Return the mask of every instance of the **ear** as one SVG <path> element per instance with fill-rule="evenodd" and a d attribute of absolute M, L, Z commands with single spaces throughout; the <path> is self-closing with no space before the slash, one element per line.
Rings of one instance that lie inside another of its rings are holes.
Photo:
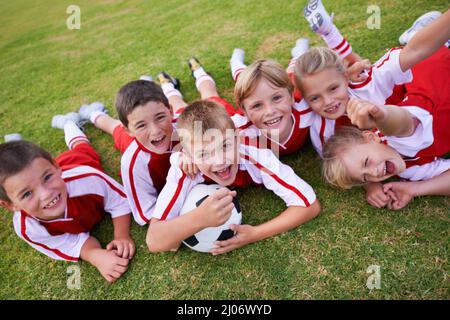
<path fill-rule="evenodd" d="M 364 138 L 366 142 L 372 142 L 381 143 L 381 139 L 378 135 L 373 132 L 368 130 L 364 130 L 362 133 Z"/>
<path fill-rule="evenodd" d="M 21 209 L 17 207 L 11 202 L 3 200 L 0 200 L 0 206 L 8 210 L 14 212 L 14 211 L 18 211 Z"/>

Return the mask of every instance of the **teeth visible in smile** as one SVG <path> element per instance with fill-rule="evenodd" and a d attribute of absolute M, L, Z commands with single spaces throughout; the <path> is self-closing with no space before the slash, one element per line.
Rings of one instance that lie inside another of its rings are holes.
<path fill-rule="evenodd" d="M 153 142 L 160 142 L 161 141 L 166 137 L 164 136 L 161 137 L 153 140 Z"/>
<path fill-rule="evenodd" d="M 330 113 L 336 111 L 337 107 L 338 109 L 339 104 L 337 104 L 329 108 L 325 109 L 325 113 L 326 112 Z"/>
<path fill-rule="evenodd" d="M 59 201 L 60 197 L 60 195 L 59 195 L 55 198 L 49 203 L 44 207 L 44 209 L 48 209 L 52 207 Z"/>
<path fill-rule="evenodd" d="M 268 125 L 273 125 L 281 121 L 281 117 L 278 117 L 278 118 L 268 121 L 264 122 Z"/>
<path fill-rule="evenodd" d="M 217 173 L 223 173 L 227 171 L 229 167 L 227 167 L 221 170 L 217 171 Z"/>

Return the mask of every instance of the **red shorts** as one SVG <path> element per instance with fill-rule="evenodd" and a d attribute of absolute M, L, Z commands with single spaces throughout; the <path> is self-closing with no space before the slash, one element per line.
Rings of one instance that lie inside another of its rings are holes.
<path fill-rule="evenodd" d="M 55 158 L 56 163 L 60 166 L 61 169 L 66 170 L 71 169 L 75 167 L 84 165 L 92 167 L 104 172 L 100 162 L 100 157 L 94 148 L 90 144 L 86 142 L 87 143 L 81 143 L 77 145 L 72 149 L 64 152 Z"/>
<path fill-rule="evenodd" d="M 122 125 L 118 125 L 113 131 L 113 133 L 114 147 L 122 154 L 123 154 L 134 139 L 134 138 L 130 136 Z"/>

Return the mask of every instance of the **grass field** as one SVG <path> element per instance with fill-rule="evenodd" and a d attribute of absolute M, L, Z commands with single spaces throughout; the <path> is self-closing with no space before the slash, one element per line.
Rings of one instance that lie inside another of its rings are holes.
<path fill-rule="evenodd" d="M 14 234 L 11 212 L 0 210 L 0 299 L 359 299 L 449 299 L 450 197 L 425 197 L 415 200 L 407 209 L 397 212 L 372 208 L 365 201 L 361 189 L 344 192 L 330 188 L 321 180 L 319 158 L 309 145 L 303 152 L 283 159 L 304 179 L 314 187 L 323 207 L 322 214 L 312 222 L 279 236 L 256 243 L 222 256 L 213 256 L 197 253 L 184 247 L 176 253 L 149 254 L 144 243 L 146 229 L 133 224 L 132 233 L 138 252 L 126 275 L 113 285 L 108 285 L 93 266 L 81 262 L 81 290 L 69 290 L 66 285 L 70 263 L 54 261 L 35 251 Z M 213 75 L 222 95 L 231 100 L 233 88 L 228 61 L 233 47 L 246 49 L 246 63 L 261 57 L 273 58 L 287 66 L 291 47 L 299 37 L 310 37 L 312 45 L 322 44 L 321 40 L 311 32 L 300 13 L 306 1 L 264 0 L 120 1 L 116 0 L 37 1 L 1 1 L 0 39 L 0 135 L 19 131 L 24 138 L 37 142 L 56 155 L 66 149 L 62 131 L 49 127 L 53 115 L 77 110 L 81 104 L 98 100 L 103 102 L 114 116 L 113 100 L 119 87 L 145 73 L 155 75 L 163 69 L 181 79 L 183 93 L 187 101 L 199 98 L 185 61 L 192 55 L 199 57 L 207 70 Z M 445 11 L 449 0 L 416 0 L 378 0 L 372 2 L 381 8 L 381 29 L 369 30 L 366 26 L 368 2 L 360 0 L 323 0 L 328 9 L 335 12 L 335 21 L 357 53 L 374 61 L 390 47 L 398 46 L 398 37 L 422 13 L 432 10 Z M 239 192 L 245 223 L 259 224 L 273 217 L 283 209 L 283 203 L 268 191 L 256 187 Z M 86 133 L 101 155 L 107 172 L 117 179 L 120 155 L 113 147 L 112 138 L 87 124 Z M 71 3 L 81 7 L 81 30 L 68 30 L 66 9 Z M 381 269 L 381 289 L 369 290 L 366 286 L 369 265 L 379 265 Z M 92 232 L 105 245 L 112 237 L 112 220 L 107 219 Z"/>

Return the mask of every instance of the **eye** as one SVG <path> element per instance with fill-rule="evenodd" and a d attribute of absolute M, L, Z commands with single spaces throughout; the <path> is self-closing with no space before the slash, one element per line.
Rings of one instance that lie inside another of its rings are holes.
<path fill-rule="evenodd" d="M 311 102 L 316 102 L 318 99 L 318 97 L 312 97 L 308 100 Z"/>
<path fill-rule="evenodd" d="M 165 119 L 167 117 L 164 115 L 160 115 L 162 116 L 158 116 L 156 119 L 156 121 L 160 121 Z"/>
<path fill-rule="evenodd" d="M 364 165 L 364 167 L 367 167 L 369 159 L 368 160 L 368 156 L 365 160 Z"/>
<path fill-rule="evenodd" d="M 261 107 L 261 104 L 257 103 L 257 104 L 252 105 L 250 109 L 252 110 L 257 109 Z"/>
<path fill-rule="evenodd" d="M 146 125 L 144 124 L 140 124 L 136 126 L 136 129 L 141 129 L 145 128 Z"/>
<path fill-rule="evenodd" d="M 49 175 L 44 176 L 44 182 L 46 182 L 50 180 L 53 176 L 53 172 L 52 174 L 47 174 Z"/>
<path fill-rule="evenodd" d="M 333 86 L 332 88 L 331 86 L 331 91 L 335 91 L 338 87 L 339 86 Z"/>
<path fill-rule="evenodd" d="M 277 95 L 273 97 L 273 100 L 276 101 L 280 101 L 282 99 L 282 95 Z"/>
<path fill-rule="evenodd" d="M 21 198 L 22 200 L 27 198 L 31 197 L 32 193 L 31 191 L 28 191 L 24 193 Z"/>

